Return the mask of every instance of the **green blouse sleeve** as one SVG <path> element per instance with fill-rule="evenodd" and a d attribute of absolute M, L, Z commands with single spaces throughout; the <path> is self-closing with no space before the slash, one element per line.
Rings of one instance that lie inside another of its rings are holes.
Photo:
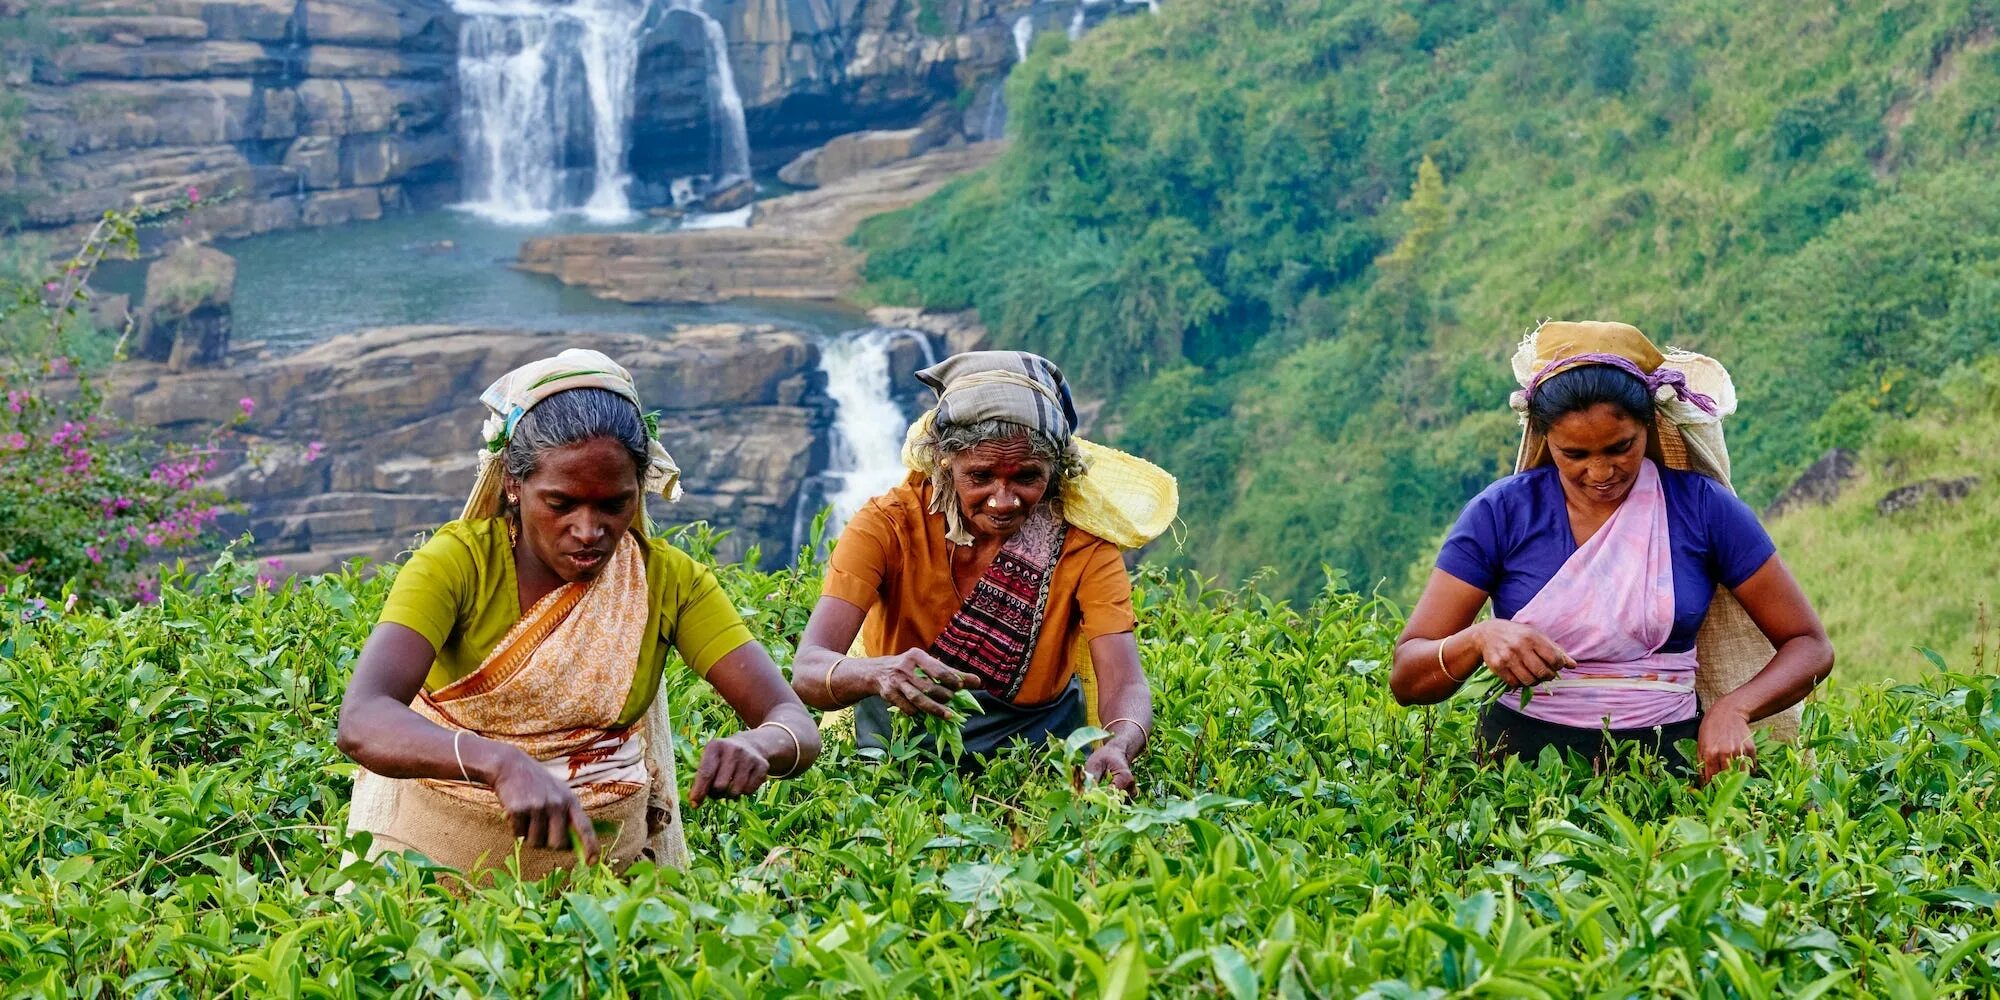
<path fill-rule="evenodd" d="M 655 541 L 655 552 L 665 560 L 669 571 L 664 576 L 665 593 L 655 596 L 664 601 L 660 622 L 660 639 L 672 642 L 685 663 L 703 677 L 718 660 L 754 638 L 710 569 L 663 541 Z"/>
<path fill-rule="evenodd" d="M 422 635 L 436 649 L 443 648 L 461 618 L 474 586 L 477 570 L 473 554 L 465 542 L 447 526 L 414 552 L 398 571 L 378 621 L 403 625 Z"/>

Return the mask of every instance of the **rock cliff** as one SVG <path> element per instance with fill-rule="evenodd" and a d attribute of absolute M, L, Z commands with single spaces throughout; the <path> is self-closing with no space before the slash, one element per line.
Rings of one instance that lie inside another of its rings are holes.
<path fill-rule="evenodd" d="M 25 137 L 38 162 L 0 165 L 0 231 L 13 222 L 35 229 L 73 229 L 112 207 L 156 202 L 192 189 L 237 192 L 237 197 L 197 212 L 190 235 L 222 237 L 375 218 L 388 211 L 446 203 L 459 195 L 457 54 L 459 21 L 448 0 L 73 0 L 61 17 L 29 7 L 44 41 L 26 50 L 0 48 L 0 79 L 23 98 Z M 1018 58 L 1019 39 L 1143 7 L 1100 0 L 705 0 L 704 7 L 723 25 L 758 169 L 774 169 L 804 150 L 841 134 L 947 118 L 969 140 L 992 138 L 1004 116 L 997 82 Z M 663 195 L 670 179 L 704 170 L 710 143 L 708 53 L 698 18 L 669 12 L 655 20 L 640 53 L 631 165 L 642 196 Z"/>
<path fill-rule="evenodd" d="M 454 30 L 446 0 L 83 0 L 70 15 L 47 19 L 55 40 L 41 56 L 11 70 L 25 100 L 24 131 L 43 153 L 37 174 L 20 179 L 27 226 L 59 229 L 91 221 L 109 207 L 160 202 L 193 188 L 205 195 L 234 192 L 228 201 L 205 207 L 195 216 L 196 236 L 229 236 L 379 217 L 386 210 L 441 201 L 452 193 L 456 145 L 449 125 L 454 105 Z"/>
<path fill-rule="evenodd" d="M 818 348 L 806 335 L 770 327 L 717 325 L 686 328 L 670 335 L 533 333 L 436 327 L 391 328 L 338 337 L 290 356 L 178 373 L 145 362 L 121 366 L 112 396 L 125 417 L 171 434 L 196 435 L 232 417 L 245 396 L 259 403 L 245 433 L 249 447 L 227 448 L 216 482 L 246 509 L 227 529 L 253 531 L 262 554 L 282 558 L 287 572 L 315 573 L 350 558 L 392 559 L 423 532 L 457 516 L 472 481 L 484 414 L 476 395 L 500 373 L 570 345 L 603 350 L 631 369 L 648 408 L 660 410 L 663 438 L 682 468 L 686 495 L 679 504 L 652 506 L 656 522 L 671 525 L 703 520 L 733 529 L 720 554 L 733 560 L 755 544 L 769 565 L 787 559 L 801 488 L 824 459 L 831 409 L 818 368 Z"/>

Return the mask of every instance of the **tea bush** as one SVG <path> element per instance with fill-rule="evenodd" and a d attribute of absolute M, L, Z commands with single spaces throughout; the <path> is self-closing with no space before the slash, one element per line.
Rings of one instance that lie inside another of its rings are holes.
<path fill-rule="evenodd" d="M 168 580 L 158 604 L 64 614 L 33 610 L 24 580 L 0 597 L 0 816 L 0 995 L 13 996 L 859 996 L 1514 996 L 1999 995 L 2000 825 L 1989 800 L 2000 778 L 2000 686 L 1991 674 L 1936 671 L 1921 684 L 1840 689 L 1809 706 L 1801 751 L 1768 747 L 1756 775 L 1733 774 L 1703 790 L 1643 769 L 1601 777 L 1560 764 L 1486 766 L 1472 752 L 1473 699 L 1430 711 L 1394 708 L 1385 691 L 1395 608 L 1328 587 L 1306 608 L 1144 569 L 1136 593 L 1160 722 L 1133 800 L 1072 783 L 1080 748 L 1017 749 L 979 778 L 959 778 L 914 755 L 874 764 L 836 746 L 807 777 L 689 813 L 694 869 L 559 874 L 537 884 L 504 880 L 459 899 L 416 861 L 338 867 L 351 768 L 332 745 L 338 697 L 387 587 L 354 571 L 272 588 L 226 554 L 202 580 Z M 817 591 L 815 565 L 769 574 L 725 566 L 725 586 L 783 661 Z M 723 705 L 683 671 L 671 686 L 682 760 L 726 727 Z"/>

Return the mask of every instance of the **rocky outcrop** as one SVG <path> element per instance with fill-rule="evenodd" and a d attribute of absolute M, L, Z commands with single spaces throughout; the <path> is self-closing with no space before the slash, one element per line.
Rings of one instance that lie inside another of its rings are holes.
<path fill-rule="evenodd" d="M 48 151 L 35 175 L 18 179 L 28 227 L 61 229 L 87 223 L 112 207 L 160 203 L 194 191 L 206 201 L 179 235 L 206 238 L 375 218 L 400 206 L 439 203 L 453 191 L 457 147 L 453 131 L 455 31 L 447 0 L 90 0 L 74 5 L 76 14 L 48 20 L 59 41 L 33 63 L 29 79 L 21 80 L 29 141 Z"/>
<path fill-rule="evenodd" d="M 578 234 L 532 239 L 521 246 L 520 267 L 587 288 L 603 297 L 631 303 L 713 302 L 742 297 L 835 300 L 849 295 L 858 285 L 859 252 L 845 242 L 863 218 L 920 201 L 952 178 L 989 162 L 998 151 L 998 143 L 935 151 L 912 160 L 860 174 L 828 186 L 759 203 L 752 228 L 675 231 L 664 233 Z"/>
<path fill-rule="evenodd" d="M 162 363 L 177 373 L 191 367 L 219 364 L 229 352 L 232 321 L 231 310 L 236 274 L 236 260 L 212 247 L 185 245 L 154 262 L 147 268 L 145 300 L 138 318 L 133 357 Z"/>
<path fill-rule="evenodd" d="M 794 187 L 815 188 L 834 183 L 883 166 L 917 156 L 938 144 L 940 136 L 921 128 L 889 131 L 879 130 L 853 133 L 837 137 L 825 145 L 803 153 L 779 171 L 779 180 Z"/>
<path fill-rule="evenodd" d="M 1825 453 L 1809 467 L 1766 508 L 1767 515 L 1775 517 L 1792 510 L 1828 504 L 1837 498 L 1843 489 L 1859 472 L 1856 454 L 1847 449 L 1834 448 Z"/>
<path fill-rule="evenodd" d="M 804 334 L 768 327 L 717 325 L 682 329 L 670 335 L 533 333 L 437 327 L 390 328 L 334 338 L 297 354 L 214 370 L 173 373 L 154 363 L 122 366 L 112 395 L 124 417 L 171 434 L 198 434 L 234 417 L 244 396 L 258 403 L 245 431 L 247 448 L 230 447 L 217 481 L 245 512 L 228 530 L 251 530 L 264 554 L 283 558 L 287 572 L 317 572 L 351 558 L 392 559 L 424 532 L 458 515 L 473 477 L 483 417 L 476 395 L 504 371 L 571 345 L 601 349 L 629 367 L 649 408 L 660 410 L 664 439 L 682 468 L 686 496 L 679 504 L 654 506 L 655 521 L 670 525 L 703 520 L 733 530 L 720 554 L 736 559 L 754 544 L 771 564 L 787 557 L 802 484 L 821 466 L 831 408 L 818 370 L 818 347 Z"/>
<path fill-rule="evenodd" d="M 1918 507 L 1928 502 L 1953 503 L 1963 499 L 1980 485 L 1980 478 L 1975 475 L 1950 479 L 1929 479 L 1906 485 L 1891 491 L 1878 500 L 1876 507 L 1878 515 L 1886 516 Z"/>

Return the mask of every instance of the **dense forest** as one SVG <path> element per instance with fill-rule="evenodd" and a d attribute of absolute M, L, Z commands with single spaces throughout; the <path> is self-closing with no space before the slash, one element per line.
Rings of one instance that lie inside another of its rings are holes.
<path fill-rule="evenodd" d="M 1733 369 L 1745 406 L 1730 428 L 1739 489 L 1762 506 L 1828 447 L 1860 447 L 1927 405 L 1950 370 L 2000 347 L 2000 183 L 1989 168 L 2000 110 L 1999 6 L 1972 1 L 1746 5 L 1703 1 L 1362 3 L 1334 0 L 1164 4 L 1158 17 L 1121 22 L 1077 45 L 1046 36 L 1009 83 L 1013 145 L 994 167 L 862 231 L 875 298 L 978 311 L 1001 342 L 1059 358 L 1086 394 L 1109 401 L 1099 434 L 1167 465 L 1184 484 L 1183 546 L 1154 556 L 1238 579 L 1275 566 L 1269 587 L 1296 596 L 1317 588 L 1324 565 L 1361 587 L 1406 583 L 1464 499 L 1509 467 L 1515 438 L 1506 356 L 1540 318 L 1614 318 L 1637 324 L 1660 342 L 1713 353 Z"/>

